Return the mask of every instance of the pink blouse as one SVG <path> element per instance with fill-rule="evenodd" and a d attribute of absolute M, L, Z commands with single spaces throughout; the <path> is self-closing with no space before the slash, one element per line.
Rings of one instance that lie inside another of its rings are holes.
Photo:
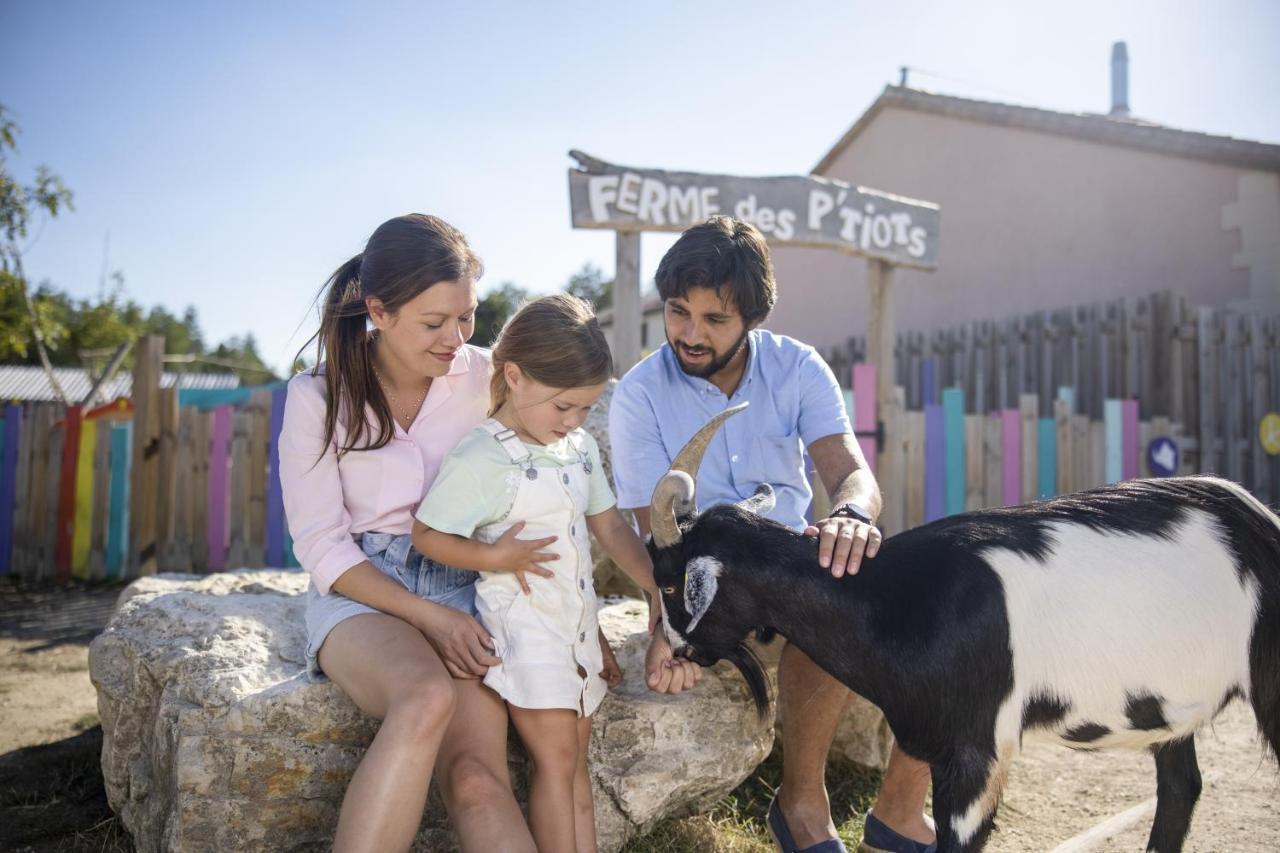
<path fill-rule="evenodd" d="M 285 510 L 297 560 L 310 574 L 318 590 L 325 595 L 342 572 L 368 559 L 355 540 L 361 532 L 374 531 L 400 534 L 410 532 L 415 509 L 435 478 L 446 454 L 487 415 L 491 366 L 488 350 L 464 345 L 446 376 L 434 380 L 417 416 L 407 432 L 397 424 L 392 441 L 378 450 L 346 452 L 340 459 L 335 448 L 346 441 L 346 430 L 340 421 L 334 443 L 323 445 L 326 398 L 325 377 L 303 372 L 290 380 L 279 446 L 280 470 Z"/>

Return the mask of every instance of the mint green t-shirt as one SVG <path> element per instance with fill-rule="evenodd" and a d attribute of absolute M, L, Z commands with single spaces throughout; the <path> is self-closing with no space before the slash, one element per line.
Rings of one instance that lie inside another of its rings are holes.
<path fill-rule="evenodd" d="M 482 427 L 477 427 L 467 434 L 445 459 L 435 480 L 417 510 L 416 519 L 435 530 L 470 538 L 476 529 L 503 520 L 511 510 L 522 475 L 520 468 L 492 435 Z M 613 507 L 617 502 L 603 471 L 596 440 L 588 433 L 580 429 L 564 439 L 546 446 L 522 442 L 529 451 L 533 465 L 561 467 L 578 462 L 579 457 L 572 439 L 578 438 L 592 465 L 588 477 L 589 491 L 586 515 L 595 515 Z"/>

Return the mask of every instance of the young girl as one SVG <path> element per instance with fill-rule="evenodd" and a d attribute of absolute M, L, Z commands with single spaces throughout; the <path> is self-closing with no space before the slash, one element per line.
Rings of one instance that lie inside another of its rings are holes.
<path fill-rule="evenodd" d="M 466 435 L 447 458 L 418 511 L 412 534 L 414 548 L 433 561 L 480 572 L 475 603 L 502 663 L 489 668 L 483 681 L 507 701 L 511 717 L 532 759 L 528 822 L 539 851 L 595 851 L 596 845 L 591 789 L 586 760 L 592 718 L 607 689 L 621 681 L 621 673 L 597 622 L 588 531 L 649 597 L 651 634 L 659 619 L 659 600 L 647 551 L 620 513 L 601 466 L 596 441 L 580 427 L 613 371 L 606 341 L 588 304 L 573 296 L 558 293 L 526 304 L 505 326 L 494 349 L 490 418 Z"/>

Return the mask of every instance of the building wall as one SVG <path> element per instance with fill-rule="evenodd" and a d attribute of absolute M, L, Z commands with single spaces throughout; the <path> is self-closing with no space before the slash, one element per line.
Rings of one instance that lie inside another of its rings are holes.
<path fill-rule="evenodd" d="M 1219 305 L 1251 296 L 1249 271 L 1232 262 L 1242 250 L 1240 229 L 1224 225 L 1223 207 L 1237 202 L 1239 168 L 891 107 L 884 109 L 830 167 L 827 176 L 940 204 L 942 213 L 938 272 L 896 271 L 894 288 L 898 330 L 925 330 L 981 318 L 992 318 L 1168 289 L 1183 291 L 1195 304 Z M 780 299 L 768 327 L 824 349 L 866 332 L 866 261 L 827 250 L 779 247 L 773 251 Z"/>

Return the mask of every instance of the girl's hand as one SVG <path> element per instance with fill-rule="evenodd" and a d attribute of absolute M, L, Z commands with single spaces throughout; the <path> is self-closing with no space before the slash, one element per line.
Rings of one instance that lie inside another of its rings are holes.
<path fill-rule="evenodd" d="M 605 681 L 609 689 L 613 689 L 620 684 L 623 678 L 623 673 L 618 664 L 614 652 L 601 630 L 599 637 L 603 660 L 603 668 L 600 675 Z"/>
<path fill-rule="evenodd" d="M 675 657 L 672 649 L 663 632 L 658 631 L 652 636 L 645 660 L 646 682 L 651 690 L 658 693 L 676 694 L 690 688 L 700 680 L 702 675 L 701 668 L 694 662 Z"/>
<path fill-rule="evenodd" d="M 526 523 L 522 521 L 514 523 L 492 546 L 493 571 L 506 571 L 514 574 L 524 594 L 528 595 L 530 591 L 525 574 L 530 573 L 547 578 L 554 577 L 554 573 L 540 564 L 558 559 L 557 553 L 539 550 L 556 541 L 558 537 L 554 536 L 538 539 L 517 539 L 515 535 L 524 529 Z"/>
<path fill-rule="evenodd" d="M 432 605 L 430 619 L 415 620 L 415 624 L 440 656 L 446 668 L 453 677 L 461 679 L 476 679 L 484 676 L 488 667 L 500 664 L 502 660 L 493 654 L 494 648 L 492 638 L 479 622 L 469 615 L 441 605 Z"/>

